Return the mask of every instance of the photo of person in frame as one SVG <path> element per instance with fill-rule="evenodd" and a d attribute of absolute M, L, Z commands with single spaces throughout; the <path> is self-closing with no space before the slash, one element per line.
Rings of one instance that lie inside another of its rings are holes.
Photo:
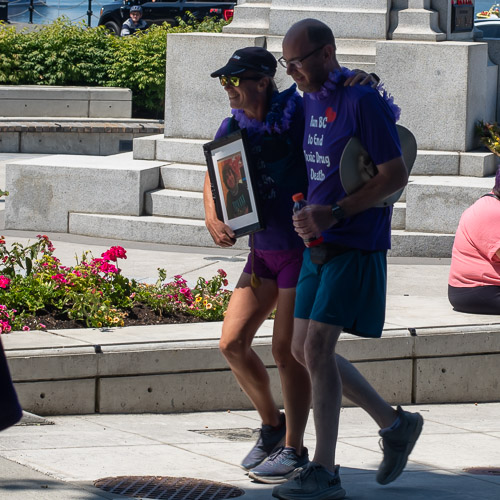
<path fill-rule="evenodd" d="M 218 165 L 224 185 L 223 187 L 226 204 L 227 215 L 229 220 L 245 215 L 253 211 L 246 179 L 242 177 L 241 172 L 244 169 L 239 167 L 242 163 L 241 154 L 238 154 L 218 161 Z"/>

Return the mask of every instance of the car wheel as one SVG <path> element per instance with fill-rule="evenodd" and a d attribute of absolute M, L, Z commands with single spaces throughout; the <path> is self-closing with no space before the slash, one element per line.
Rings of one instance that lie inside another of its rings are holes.
<path fill-rule="evenodd" d="M 120 28 L 116 22 L 112 21 L 107 21 L 104 25 L 106 29 L 107 29 L 117 36 L 120 35 Z"/>

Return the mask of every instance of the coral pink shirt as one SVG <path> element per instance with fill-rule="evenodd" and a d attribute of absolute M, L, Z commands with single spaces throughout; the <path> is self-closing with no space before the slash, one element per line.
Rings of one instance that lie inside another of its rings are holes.
<path fill-rule="evenodd" d="M 486 195 L 477 201 L 462 214 L 456 233 L 453 248 L 449 279 L 449 285 L 456 287 L 475 287 L 489 285 L 500 286 L 500 260 L 496 254 L 500 246 L 500 200 Z"/>

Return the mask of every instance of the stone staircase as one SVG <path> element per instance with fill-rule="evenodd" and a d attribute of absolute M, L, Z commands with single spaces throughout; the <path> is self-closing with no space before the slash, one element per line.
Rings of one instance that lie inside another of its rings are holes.
<path fill-rule="evenodd" d="M 75 234 L 180 245 L 214 247 L 213 243 L 204 225 L 204 214 L 202 192 L 206 169 L 201 146 L 206 141 L 198 140 L 165 139 L 162 135 L 134 139 L 134 161 L 144 161 L 148 151 L 155 149 L 157 153 L 155 164 L 165 161 L 161 156 L 168 156 L 171 161 L 160 164 L 158 188 L 144 191 L 143 213 L 138 215 L 108 215 L 100 213 L 69 212 L 68 232 Z M 461 213 L 480 196 L 491 189 L 496 166 L 495 157 L 487 151 L 460 153 L 419 151 L 410 181 L 399 202 L 394 205 L 393 226 L 391 256 L 450 257 L 454 234 Z M 247 238 L 240 238 L 235 248 L 247 249 Z M 175 151 L 182 157 L 191 159 L 189 163 L 180 163 Z"/>

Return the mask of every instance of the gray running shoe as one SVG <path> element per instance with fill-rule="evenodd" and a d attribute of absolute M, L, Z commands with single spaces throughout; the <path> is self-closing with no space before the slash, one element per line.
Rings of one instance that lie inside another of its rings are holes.
<path fill-rule="evenodd" d="M 253 469 L 263 462 L 266 458 L 279 448 L 283 446 L 286 434 L 286 427 L 285 414 L 281 413 L 279 426 L 275 427 L 268 425 L 262 425 L 259 437 L 256 443 L 241 463 L 241 467 L 247 470 Z"/>
<path fill-rule="evenodd" d="M 390 430 L 378 431 L 381 437 L 380 444 L 384 457 L 379 467 L 376 477 L 377 482 L 383 485 L 388 484 L 396 479 L 402 472 L 407 462 L 409 456 L 421 432 L 423 425 L 423 417 L 418 413 L 411 413 L 403 410 L 399 405 L 397 409 L 400 419 L 400 424 L 395 430 Z"/>
<path fill-rule="evenodd" d="M 284 484 L 274 487 L 272 494 L 275 497 L 284 500 L 334 500 L 343 499 L 346 494 L 345 490 L 342 488 L 339 473 L 339 468 L 337 465 L 333 476 L 329 471 L 319 464 L 311 462 L 304 469 Z"/>
<path fill-rule="evenodd" d="M 283 483 L 302 470 L 309 462 L 308 452 L 307 448 L 303 448 L 302 455 L 298 456 L 294 447 L 285 447 L 279 449 L 269 456 L 267 460 L 249 472 L 249 477 L 259 482 L 270 484 L 276 484 Z"/>

